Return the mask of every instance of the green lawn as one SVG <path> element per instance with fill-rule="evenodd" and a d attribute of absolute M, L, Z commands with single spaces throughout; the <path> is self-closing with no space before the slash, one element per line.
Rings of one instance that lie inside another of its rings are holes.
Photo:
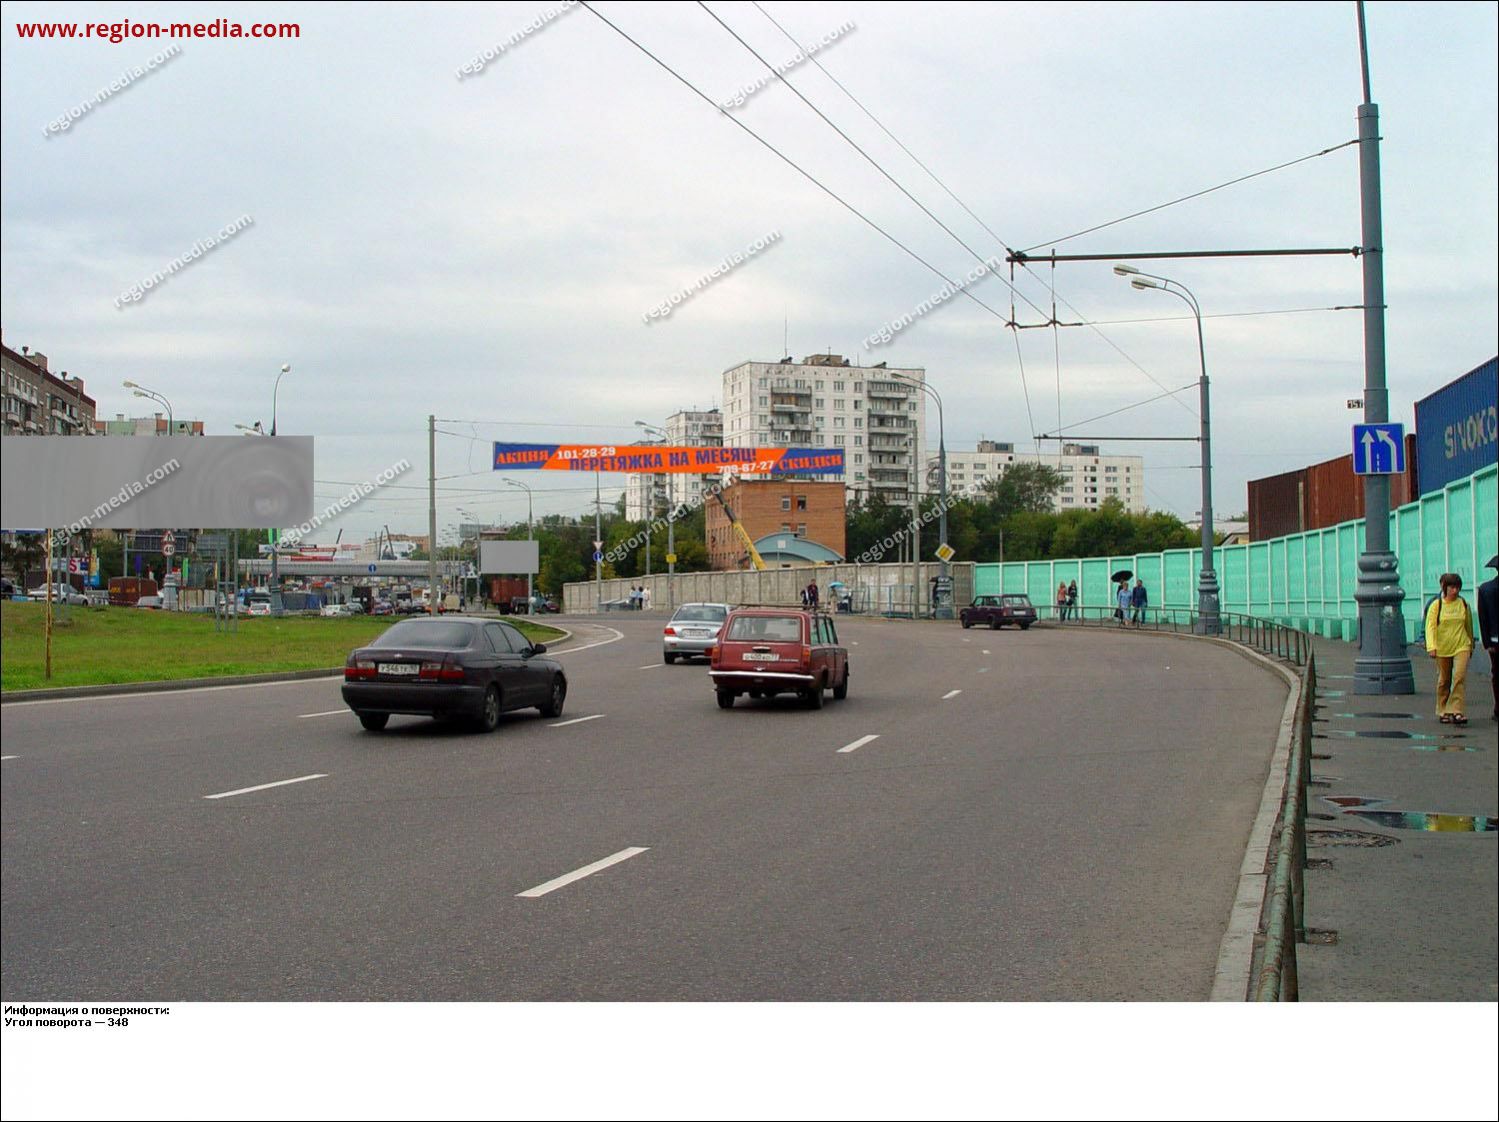
<path fill-rule="evenodd" d="M 216 632 L 212 615 L 148 611 L 125 608 L 54 608 L 51 680 L 44 678 L 43 604 L 4 602 L 0 604 L 0 688 L 7 692 L 47 687 L 94 685 L 277 672 L 341 666 L 351 650 L 365 643 L 397 621 L 390 617 L 239 617 L 237 632 Z M 562 632 L 522 620 L 510 620 L 534 641 L 551 642 Z"/>

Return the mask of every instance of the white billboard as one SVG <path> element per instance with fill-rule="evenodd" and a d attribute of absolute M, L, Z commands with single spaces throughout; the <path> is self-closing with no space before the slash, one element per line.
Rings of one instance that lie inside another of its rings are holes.
<path fill-rule="evenodd" d="M 500 541 L 482 540 L 479 544 L 479 572 L 483 575 L 535 574 L 539 568 L 539 544 L 535 541 Z"/>

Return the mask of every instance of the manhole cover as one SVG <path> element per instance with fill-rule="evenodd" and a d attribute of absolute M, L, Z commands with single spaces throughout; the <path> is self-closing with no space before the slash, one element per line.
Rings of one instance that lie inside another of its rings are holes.
<path fill-rule="evenodd" d="M 1308 847 L 1342 846 L 1347 847 L 1382 847 L 1397 844 L 1398 840 L 1384 835 L 1349 829 L 1307 829 L 1306 842 Z"/>

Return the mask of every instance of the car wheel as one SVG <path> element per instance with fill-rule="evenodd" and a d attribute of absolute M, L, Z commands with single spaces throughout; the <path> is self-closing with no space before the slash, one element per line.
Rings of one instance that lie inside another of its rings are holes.
<path fill-rule="evenodd" d="M 1001 627 L 1000 621 L 996 618 L 991 618 L 990 623 L 990 630 L 997 630 Z"/>
<path fill-rule="evenodd" d="M 553 680 L 548 702 L 538 707 L 542 717 L 553 718 L 560 716 L 563 710 L 567 689 L 565 681 L 559 673 Z"/>
<path fill-rule="evenodd" d="M 833 696 L 835 700 L 843 700 L 847 698 L 848 692 L 848 687 L 849 671 L 845 667 L 845 671 L 839 684 L 836 685 L 833 690 Z"/>
<path fill-rule="evenodd" d="M 1029 630 L 1028 629 L 1031 624 L 1030 622 L 1023 622 L 1019 624 L 1021 631 Z"/>
<path fill-rule="evenodd" d="M 824 686 L 820 682 L 803 694 L 803 700 L 806 707 L 812 710 L 821 710 L 824 700 L 823 696 Z"/>
<path fill-rule="evenodd" d="M 494 732 L 498 727 L 500 722 L 501 706 L 501 698 L 499 688 L 491 684 L 486 691 L 480 715 L 477 722 L 480 729 L 485 732 Z"/>
<path fill-rule="evenodd" d="M 369 712 L 358 712 L 358 717 L 363 727 L 370 731 L 381 731 L 386 727 L 390 714 Z"/>
<path fill-rule="evenodd" d="M 735 699 L 735 695 L 732 691 L 720 689 L 716 691 L 717 704 L 720 709 L 729 709 L 733 707 Z"/>
<path fill-rule="evenodd" d="M 966 617 L 961 618 L 961 625 L 963 629 L 970 629 L 971 625 L 971 621 Z"/>
<path fill-rule="evenodd" d="M 677 655 L 666 651 L 663 655 L 664 664 L 670 665 L 675 663 Z"/>

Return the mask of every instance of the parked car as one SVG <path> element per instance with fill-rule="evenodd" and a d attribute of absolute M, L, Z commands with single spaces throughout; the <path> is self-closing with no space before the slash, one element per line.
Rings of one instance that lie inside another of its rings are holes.
<path fill-rule="evenodd" d="M 731 610 L 722 628 L 719 641 L 710 649 L 710 674 L 720 708 L 729 709 L 739 695 L 762 698 L 784 693 L 797 693 L 808 708 L 821 709 L 824 690 L 831 689 L 836 700 L 847 698 L 849 669 L 847 649 L 840 644 L 832 617 L 814 610 L 767 608 L 748 608 Z"/>
<path fill-rule="evenodd" d="M 352 615 L 351 605 L 344 603 L 325 604 L 320 610 L 320 615 L 324 617 L 346 617 Z"/>
<path fill-rule="evenodd" d="M 269 595 L 251 595 L 247 601 L 247 615 L 252 616 L 270 616 L 272 612 L 272 602 Z"/>
<path fill-rule="evenodd" d="M 1028 596 L 1023 594 L 1005 594 L 996 596 L 979 596 L 968 606 L 961 609 L 960 620 L 963 628 L 988 625 L 992 630 L 1012 623 L 1026 631 L 1037 619 L 1037 612 Z"/>
<path fill-rule="evenodd" d="M 51 597 L 53 601 L 60 604 L 86 606 L 88 602 L 87 596 L 75 589 L 70 584 L 54 583 L 51 587 Z M 48 599 L 48 586 L 44 584 L 28 591 L 27 595 L 31 600 L 42 601 Z"/>
<path fill-rule="evenodd" d="M 140 596 L 135 602 L 134 607 L 141 609 L 156 610 L 162 610 L 164 606 L 164 602 L 163 597 L 156 595 Z"/>
<path fill-rule="evenodd" d="M 567 694 L 567 681 L 561 664 L 545 656 L 546 645 L 532 643 L 514 625 L 499 621 L 465 616 L 400 620 L 367 646 L 354 650 L 346 661 L 342 695 L 368 731 L 384 729 L 391 714 L 416 714 L 448 719 L 467 719 L 486 731 L 497 729 L 502 712 L 535 706 L 546 717 L 560 716 Z"/>
<path fill-rule="evenodd" d="M 715 603 L 688 603 L 678 607 L 664 628 L 663 637 L 663 657 L 666 664 L 673 664 L 678 657 L 687 658 L 698 656 L 706 657 L 719 636 L 721 629 L 731 610 L 731 605 Z"/>
<path fill-rule="evenodd" d="M 376 616 L 394 615 L 394 607 L 391 602 L 383 600 L 376 600 L 372 606 L 370 614 Z"/>

